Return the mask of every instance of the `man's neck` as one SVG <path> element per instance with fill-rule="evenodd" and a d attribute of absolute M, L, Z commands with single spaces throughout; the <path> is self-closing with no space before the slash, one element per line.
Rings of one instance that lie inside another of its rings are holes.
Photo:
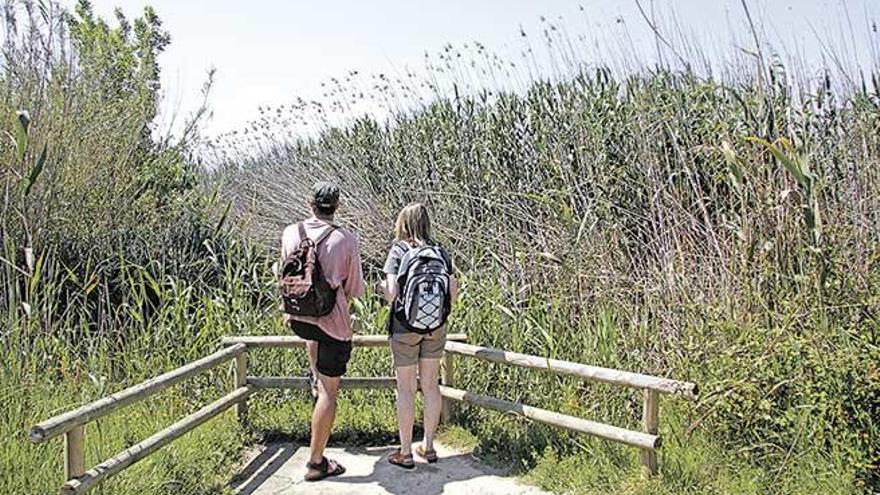
<path fill-rule="evenodd" d="M 322 221 L 326 223 L 333 223 L 334 221 L 334 215 L 323 215 L 316 213 L 314 213 L 314 217 L 317 219 Z"/>

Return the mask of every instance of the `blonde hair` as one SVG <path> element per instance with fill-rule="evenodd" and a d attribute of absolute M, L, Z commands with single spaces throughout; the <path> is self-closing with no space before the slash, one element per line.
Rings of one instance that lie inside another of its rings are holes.
<path fill-rule="evenodd" d="M 430 221 L 427 209 L 422 203 L 412 203 L 403 208 L 398 214 L 395 226 L 395 233 L 398 241 L 408 241 L 423 245 L 432 244 Z"/>

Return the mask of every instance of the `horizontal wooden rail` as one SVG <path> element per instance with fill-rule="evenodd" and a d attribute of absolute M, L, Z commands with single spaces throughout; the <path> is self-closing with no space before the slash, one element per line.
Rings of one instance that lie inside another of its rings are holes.
<path fill-rule="evenodd" d="M 230 337 L 223 337 L 220 342 L 224 345 L 244 344 L 250 347 L 303 347 L 307 341 L 299 337 L 293 336 L 234 336 Z M 388 346 L 388 335 L 355 335 L 352 339 L 353 346 L 358 347 L 377 347 Z M 464 334 L 450 334 L 446 336 L 448 341 L 466 341 L 468 337 Z"/>
<path fill-rule="evenodd" d="M 275 388 L 284 389 L 299 389 L 304 390 L 310 388 L 310 382 L 308 378 L 300 377 L 259 377 L 249 376 L 246 383 L 256 389 L 271 389 Z M 342 377 L 340 384 L 340 389 L 365 389 L 396 388 L 396 382 L 394 377 Z"/>
<path fill-rule="evenodd" d="M 67 481 L 62 487 L 62 494 L 82 494 L 108 477 L 118 473 L 179 437 L 185 434 L 234 405 L 246 399 L 254 391 L 253 387 L 247 386 L 239 388 L 220 399 L 179 421 L 139 443 L 106 460 L 78 477 Z"/>
<path fill-rule="evenodd" d="M 40 443 L 66 432 L 77 426 L 82 425 L 101 417 L 119 408 L 144 399 L 187 378 L 209 369 L 244 352 L 247 347 L 243 344 L 236 344 L 179 368 L 73 410 L 54 417 L 40 423 L 32 428 L 29 435 L 30 440 L 35 443 Z"/>
<path fill-rule="evenodd" d="M 589 380 L 642 389 L 654 390 L 661 393 L 678 395 L 694 401 L 698 394 L 698 386 L 694 383 L 680 381 L 625 371 L 582 364 L 572 362 L 546 358 L 457 342 L 446 342 L 446 352 L 473 357 L 492 362 L 513 365 L 526 368 L 547 370 L 560 374 L 570 375 Z"/>
<path fill-rule="evenodd" d="M 538 422 L 599 437 L 605 439 L 652 451 L 660 447 L 661 441 L 660 436 L 620 428 L 579 418 L 488 396 L 482 395 L 444 386 L 440 386 L 441 395 L 447 398 L 472 404 L 477 406 L 502 412 L 522 416 Z"/>

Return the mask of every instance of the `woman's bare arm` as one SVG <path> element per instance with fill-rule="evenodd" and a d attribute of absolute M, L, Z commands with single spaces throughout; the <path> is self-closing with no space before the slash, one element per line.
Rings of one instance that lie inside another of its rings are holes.
<path fill-rule="evenodd" d="M 391 303 L 397 298 L 398 294 L 398 290 L 397 276 L 393 274 L 387 274 L 386 279 L 382 285 L 384 296 L 387 302 Z"/>

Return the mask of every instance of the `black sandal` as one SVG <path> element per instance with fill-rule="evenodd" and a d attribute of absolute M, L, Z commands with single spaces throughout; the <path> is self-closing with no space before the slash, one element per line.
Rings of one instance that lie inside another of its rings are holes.
<path fill-rule="evenodd" d="M 438 456 L 436 450 L 432 449 L 428 450 L 423 447 L 425 446 L 419 445 L 416 450 L 416 454 L 423 458 L 430 464 L 437 463 L 438 461 Z"/>
<path fill-rule="evenodd" d="M 415 465 L 412 454 L 407 455 L 403 455 L 399 449 L 395 452 L 393 452 L 387 456 L 388 462 L 396 466 L 406 469 L 410 470 L 415 468 Z"/>
<path fill-rule="evenodd" d="M 319 474 L 311 475 L 307 472 L 304 476 L 304 481 L 310 482 L 319 481 L 334 476 L 338 476 L 345 473 L 345 468 L 337 462 L 327 458 L 323 457 L 321 462 L 316 464 L 309 462 L 306 463 L 306 467 L 311 470 L 316 470 Z M 331 463 L 334 466 L 332 470 L 330 469 Z"/>

